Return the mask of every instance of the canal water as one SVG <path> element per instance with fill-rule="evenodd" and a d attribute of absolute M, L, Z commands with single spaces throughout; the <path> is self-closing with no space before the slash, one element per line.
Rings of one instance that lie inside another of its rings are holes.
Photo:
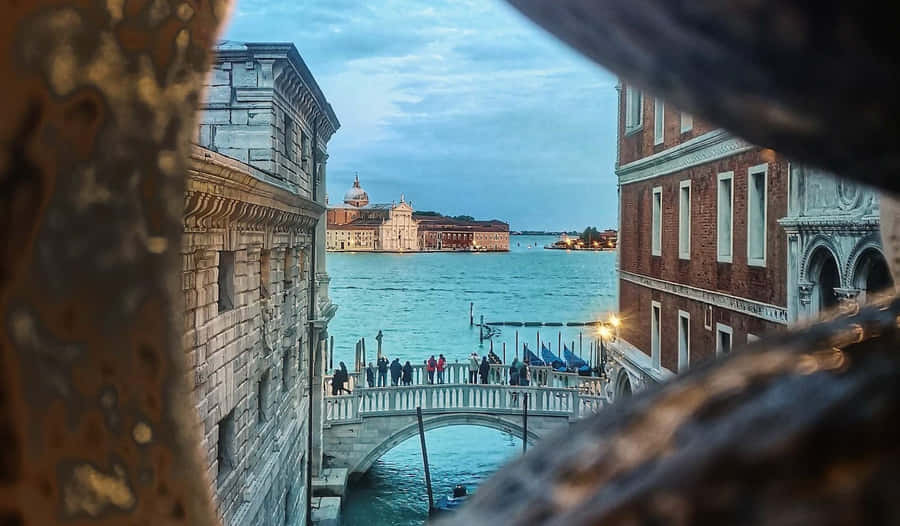
<path fill-rule="evenodd" d="M 615 253 L 546 250 L 542 247 L 556 240 L 550 236 L 512 236 L 510 253 L 369 254 L 329 253 L 326 261 L 331 280 L 330 294 L 339 309 L 328 330 L 335 340 L 334 365 L 343 360 L 352 369 L 355 341 L 365 336 L 368 359 L 374 360 L 377 331 L 383 331 L 383 351 L 389 357 L 421 364 L 429 355 L 443 353 L 449 362 L 462 361 L 475 349 L 481 356 L 488 351 L 488 341 L 480 346 L 477 328 L 469 328 L 469 304 L 474 301 L 476 321 L 482 313 L 486 321 L 532 321 L 559 322 L 600 320 L 616 308 Z M 418 438 L 403 443 L 383 456 L 364 477 L 352 484 L 343 512 L 345 526 L 422 525 L 428 513 Z M 493 430 L 460 426 L 429 431 L 426 436 L 436 498 L 449 492 L 454 484 L 463 483 L 471 489 L 522 450 L 520 439 Z M 494 340 L 494 351 L 502 356 L 502 342 L 507 343 L 507 362 L 514 356 L 515 330 L 533 351 L 538 335 L 556 351 L 561 330 L 563 340 L 578 347 L 580 328 L 534 327 L 503 327 Z M 592 337 L 587 331 L 583 336 L 583 354 L 586 358 Z"/>

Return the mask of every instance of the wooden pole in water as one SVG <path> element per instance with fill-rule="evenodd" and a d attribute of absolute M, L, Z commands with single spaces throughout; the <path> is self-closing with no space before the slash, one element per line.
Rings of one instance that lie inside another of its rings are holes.
<path fill-rule="evenodd" d="M 519 348 L 519 339 L 518 330 L 516 330 L 515 333 L 515 354 L 516 358 L 518 358 Z"/>
<path fill-rule="evenodd" d="M 558 334 L 558 342 L 557 353 L 558 355 L 561 354 L 562 350 L 561 335 L 561 331 L 559 331 Z"/>
<path fill-rule="evenodd" d="M 527 452 L 528 425 L 528 402 L 529 394 L 527 391 L 523 393 L 523 433 L 522 437 L 523 441 L 523 455 Z"/>
<path fill-rule="evenodd" d="M 582 340 L 583 332 L 584 331 L 580 331 L 579 334 L 579 357 L 583 356 Z M 573 345 L 574 347 L 574 342 Z"/>
<path fill-rule="evenodd" d="M 541 352 L 540 339 L 539 331 L 540 330 L 536 331 L 536 337 L 537 341 L 536 350 L 539 354 Z"/>
<path fill-rule="evenodd" d="M 503 362 L 505 365 L 506 361 L 506 342 L 503 342 Z"/>
<path fill-rule="evenodd" d="M 474 316 L 473 312 L 474 304 L 473 302 L 470 302 L 470 326 L 474 325 Z"/>
<path fill-rule="evenodd" d="M 491 337 L 490 342 L 490 349 L 489 349 L 492 354 L 493 350 L 493 340 Z"/>
<path fill-rule="evenodd" d="M 420 406 L 416 406 L 418 427 L 423 459 L 426 486 L 429 506 L 429 515 L 434 507 L 434 505 L 430 473 L 425 437 L 422 415 L 422 410 Z"/>
<path fill-rule="evenodd" d="M 365 338 L 361 338 L 361 352 L 362 362 L 363 364 L 367 363 L 366 356 Z"/>
<path fill-rule="evenodd" d="M 329 369 L 333 369 L 333 361 L 334 341 L 334 337 L 330 335 L 330 342 L 329 363 Z"/>
<path fill-rule="evenodd" d="M 483 321 L 484 316 L 482 314 L 480 317 L 480 324 L 479 331 L 480 343 L 483 343 L 484 329 L 484 319 Z"/>

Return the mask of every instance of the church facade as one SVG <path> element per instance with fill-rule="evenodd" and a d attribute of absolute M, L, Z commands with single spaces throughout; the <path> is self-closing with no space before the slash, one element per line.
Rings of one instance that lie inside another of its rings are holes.
<path fill-rule="evenodd" d="M 399 203 L 370 203 L 368 195 L 362 188 L 357 177 L 352 186 L 346 193 L 342 204 L 329 206 L 327 213 L 326 249 L 332 251 L 414 252 L 419 250 L 417 225 L 413 218 L 413 208 L 402 195 Z"/>

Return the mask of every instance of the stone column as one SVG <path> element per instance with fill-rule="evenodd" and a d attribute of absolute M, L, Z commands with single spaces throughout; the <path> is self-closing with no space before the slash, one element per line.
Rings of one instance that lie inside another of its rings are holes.
<path fill-rule="evenodd" d="M 324 376 L 327 365 L 326 361 L 327 351 L 327 330 L 316 331 L 316 339 L 310 347 L 310 352 L 315 352 L 315 368 L 311 371 L 313 386 L 313 396 L 311 402 L 313 406 L 313 426 L 309 426 L 312 434 L 312 449 L 309 453 L 312 457 L 312 472 L 314 477 L 320 476 L 323 462 L 323 430 L 324 398 Z"/>
<path fill-rule="evenodd" d="M 800 274 L 799 261 L 799 236 L 795 233 L 789 233 L 788 238 L 787 273 L 787 295 L 788 323 L 796 323 L 800 317 L 799 279 Z"/>
<path fill-rule="evenodd" d="M 818 306 L 812 306 L 812 295 L 814 284 L 807 282 L 803 282 L 798 285 L 798 296 L 799 306 L 798 319 L 807 319 L 817 314 Z"/>

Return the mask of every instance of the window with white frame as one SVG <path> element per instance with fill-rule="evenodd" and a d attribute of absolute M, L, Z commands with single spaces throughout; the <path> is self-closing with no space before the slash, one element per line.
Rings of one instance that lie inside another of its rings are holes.
<path fill-rule="evenodd" d="M 651 253 L 654 256 L 661 256 L 661 242 L 662 230 L 661 226 L 662 196 L 662 187 L 655 187 L 652 191 L 652 204 Z"/>
<path fill-rule="evenodd" d="M 661 327 L 661 306 L 660 302 L 652 301 L 651 308 L 651 353 L 652 365 L 655 369 L 659 369 L 661 366 L 661 348 L 660 333 Z"/>
<path fill-rule="evenodd" d="M 731 327 L 717 322 L 716 327 L 716 355 L 725 355 L 730 353 L 732 349 L 732 341 L 733 331 Z"/>
<path fill-rule="evenodd" d="M 684 259 L 690 259 L 691 247 L 691 180 L 680 181 L 679 190 L 679 258 Z"/>
<path fill-rule="evenodd" d="M 767 163 L 751 167 L 748 172 L 748 216 L 747 253 L 749 265 L 760 266 L 766 266 L 766 227 L 767 205 Z"/>
<path fill-rule="evenodd" d="M 658 98 L 654 98 L 654 145 L 661 145 L 664 141 L 664 136 L 665 106 L 663 101 Z"/>
<path fill-rule="evenodd" d="M 692 115 L 681 111 L 680 118 L 680 129 L 681 133 L 685 133 L 692 130 L 693 124 L 693 120 Z"/>
<path fill-rule="evenodd" d="M 733 172 L 726 172 L 718 174 L 717 209 L 717 261 L 722 262 L 732 263 L 733 213 Z"/>
<path fill-rule="evenodd" d="M 630 85 L 626 85 L 626 97 L 625 120 L 625 125 L 626 131 L 630 131 L 638 129 L 642 126 L 642 92 Z"/>
<path fill-rule="evenodd" d="M 679 309 L 678 314 L 678 373 L 685 371 L 689 367 L 690 359 L 690 313 Z"/>
<path fill-rule="evenodd" d="M 756 342 L 760 340 L 760 337 L 754 334 L 748 332 L 747 337 L 747 342 L 748 344 Z"/>

